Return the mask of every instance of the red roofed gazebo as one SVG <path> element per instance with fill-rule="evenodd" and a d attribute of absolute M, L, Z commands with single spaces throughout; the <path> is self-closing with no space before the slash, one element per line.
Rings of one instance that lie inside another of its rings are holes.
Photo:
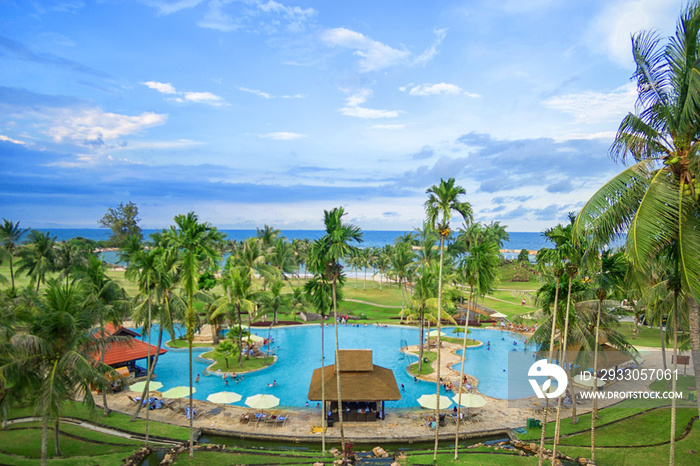
<path fill-rule="evenodd" d="M 126 367 L 138 377 L 143 369 L 135 365 L 135 361 L 148 358 L 149 354 L 149 346 L 151 359 L 155 357 L 158 347 L 136 339 L 140 334 L 122 326 L 115 326 L 110 323 L 105 326 L 105 333 L 109 335 L 131 337 L 123 340 L 108 343 L 105 352 L 104 363 L 114 368 Z M 101 359 L 100 353 L 92 355 L 97 360 Z M 159 354 L 165 354 L 168 350 L 161 348 Z"/>

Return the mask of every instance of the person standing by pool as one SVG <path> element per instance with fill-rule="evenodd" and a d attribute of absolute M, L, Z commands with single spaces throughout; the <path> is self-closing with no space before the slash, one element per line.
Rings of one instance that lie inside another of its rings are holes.
<path fill-rule="evenodd" d="M 200 374 L 197 374 L 195 381 L 197 383 L 199 382 L 200 378 Z"/>

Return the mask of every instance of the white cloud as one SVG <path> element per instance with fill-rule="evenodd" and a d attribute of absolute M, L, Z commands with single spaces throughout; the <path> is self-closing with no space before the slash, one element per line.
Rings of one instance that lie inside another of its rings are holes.
<path fill-rule="evenodd" d="M 617 0 L 605 2 L 600 14 L 593 20 L 588 31 L 584 36 L 585 43 L 592 51 L 606 56 L 613 62 L 621 66 L 630 68 L 634 66 L 633 61 L 630 35 L 643 30 L 660 30 L 663 36 L 671 34 L 681 5 L 677 0 Z"/>
<path fill-rule="evenodd" d="M 321 36 L 322 40 L 329 45 L 342 47 L 355 50 L 353 54 L 360 58 L 359 63 L 361 72 L 375 71 L 401 63 L 408 59 L 410 52 L 403 50 L 398 50 L 367 37 L 360 33 L 344 28 L 335 28 L 324 31 Z"/>
<path fill-rule="evenodd" d="M 441 95 L 439 94 L 450 95 L 458 95 L 465 94 L 471 97 L 478 97 L 478 95 L 465 93 L 459 86 L 442 82 L 443 83 L 432 84 L 428 83 L 421 85 L 417 85 L 411 88 L 409 92 L 410 95 L 420 96 Z M 404 91 L 409 87 L 401 87 L 400 90 Z"/>
<path fill-rule="evenodd" d="M 381 110 L 377 109 L 371 109 L 359 107 L 344 107 L 340 109 L 340 110 L 343 115 L 350 116 L 367 119 L 388 118 L 393 118 L 399 115 L 398 111 Z"/>
<path fill-rule="evenodd" d="M 305 21 L 310 17 L 315 15 L 316 11 L 312 8 L 308 8 L 304 9 L 299 7 L 292 7 L 281 4 L 272 0 L 269 0 L 265 3 L 258 3 L 258 8 L 262 11 L 268 13 L 275 13 L 280 14 L 287 19 L 293 21 Z"/>
<path fill-rule="evenodd" d="M 293 6 L 289 6 L 270 0 L 266 2 L 255 0 L 242 1 L 245 6 L 236 16 L 230 15 L 226 8 L 227 4 L 238 3 L 231 0 L 209 0 L 208 9 L 204 17 L 198 24 L 201 27 L 218 30 L 224 32 L 228 32 L 242 28 L 251 23 L 250 19 L 262 13 L 276 17 L 267 24 L 256 23 L 264 30 L 275 33 L 281 18 L 288 23 L 287 29 L 294 31 L 302 30 L 302 25 L 317 12 L 312 8 L 304 8 Z"/>
<path fill-rule="evenodd" d="M 0 141 L 10 142 L 11 143 L 21 145 L 27 145 L 27 143 L 23 141 L 17 140 L 4 135 L 0 135 Z"/>
<path fill-rule="evenodd" d="M 154 81 L 148 81 L 146 82 L 142 82 L 142 84 L 161 93 L 166 94 L 176 94 L 177 92 L 175 88 L 169 83 L 162 83 Z"/>
<path fill-rule="evenodd" d="M 391 130 L 403 129 L 407 126 L 403 124 L 375 124 L 377 125 L 372 125 L 367 128 L 370 129 Z"/>
<path fill-rule="evenodd" d="M 297 133 L 289 132 L 275 132 L 273 133 L 262 134 L 258 136 L 262 138 L 267 138 L 277 140 L 293 140 L 307 137 L 306 135 Z"/>
<path fill-rule="evenodd" d="M 244 88 L 246 87 L 241 87 L 239 86 L 238 88 L 240 91 L 250 93 L 261 97 L 267 99 L 271 99 L 275 97 L 270 94 L 259 90 Z"/>
<path fill-rule="evenodd" d="M 224 102 L 222 98 L 212 93 L 208 92 L 184 92 L 184 100 L 192 102 L 201 103 L 205 103 L 213 105 L 222 105 Z"/>
<path fill-rule="evenodd" d="M 179 140 L 167 141 L 137 141 L 115 147 L 114 149 L 135 150 L 168 150 L 186 148 L 204 145 L 204 142 L 187 139 L 177 139 Z"/>
<path fill-rule="evenodd" d="M 438 54 L 438 48 L 445 36 L 448 29 L 435 29 L 436 39 L 429 49 L 414 59 L 413 63 L 417 65 L 424 65 Z"/>
<path fill-rule="evenodd" d="M 100 109 L 95 108 L 86 110 L 65 110 L 54 116 L 53 123 L 46 132 L 57 142 L 67 140 L 95 145 L 104 141 L 111 140 L 124 136 L 137 133 L 146 128 L 164 124 L 167 119 L 168 115 L 151 112 L 145 112 L 139 115 L 133 116 L 104 112 Z"/>
<path fill-rule="evenodd" d="M 399 116 L 399 111 L 371 109 L 362 107 L 359 106 L 366 102 L 368 98 L 372 96 L 373 92 L 369 89 L 363 88 L 352 92 L 346 99 L 346 107 L 341 107 L 340 112 L 344 115 L 367 119 L 388 118 L 393 118 Z"/>
<path fill-rule="evenodd" d="M 167 15 L 187 8 L 191 8 L 196 6 L 204 0 L 141 0 L 147 5 L 156 8 L 161 15 Z"/>
<path fill-rule="evenodd" d="M 223 8 L 228 3 L 232 0 L 211 0 L 208 5 L 208 10 L 203 19 L 197 23 L 200 27 L 217 30 L 224 32 L 229 32 L 237 29 L 241 27 L 240 22 L 226 13 Z"/>
<path fill-rule="evenodd" d="M 576 123 L 597 123 L 608 120 L 619 121 L 629 112 L 634 110 L 634 106 L 637 95 L 635 84 L 629 83 L 608 93 L 589 91 L 552 97 L 542 102 L 544 106 L 570 114 Z"/>

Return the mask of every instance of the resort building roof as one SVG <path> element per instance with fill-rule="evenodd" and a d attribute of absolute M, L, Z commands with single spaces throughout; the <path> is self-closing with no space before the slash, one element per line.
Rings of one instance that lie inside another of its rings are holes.
<path fill-rule="evenodd" d="M 339 357 L 342 401 L 372 401 L 399 400 L 401 396 L 393 372 L 389 369 L 372 364 L 372 350 L 339 350 Z M 314 401 L 321 401 L 321 370 L 325 377 L 325 395 L 327 401 L 338 401 L 336 378 L 335 363 L 314 370 L 309 388 L 308 399 Z"/>
<path fill-rule="evenodd" d="M 105 325 L 105 334 L 108 335 L 126 337 L 119 341 L 114 341 L 107 344 L 104 359 L 104 363 L 111 366 L 116 366 L 127 363 L 146 358 L 149 356 L 154 357 L 157 351 L 158 347 L 133 338 L 141 335 L 123 326 L 114 326 L 112 323 Z M 98 361 L 101 356 L 99 352 L 92 356 Z M 168 350 L 161 348 L 159 354 L 164 354 Z"/>

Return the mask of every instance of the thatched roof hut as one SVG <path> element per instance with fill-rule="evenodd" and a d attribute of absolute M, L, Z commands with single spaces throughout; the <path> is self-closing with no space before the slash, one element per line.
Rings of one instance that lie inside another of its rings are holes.
<path fill-rule="evenodd" d="M 372 364 L 372 350 L 339 350 L 339 359 L 342 401 L 346 402 L 355 401 L 372 401 L 399 400 L 401 396 L 393 372 L 389 369 Z M 314 401 L 321 401 L 321 371 L 325 372 L 325 395 L 327 401 L 338 401 L 336 380 L 335 363 L 322 368 L 314 369 L 308 393 L 308 399 Z"/>

